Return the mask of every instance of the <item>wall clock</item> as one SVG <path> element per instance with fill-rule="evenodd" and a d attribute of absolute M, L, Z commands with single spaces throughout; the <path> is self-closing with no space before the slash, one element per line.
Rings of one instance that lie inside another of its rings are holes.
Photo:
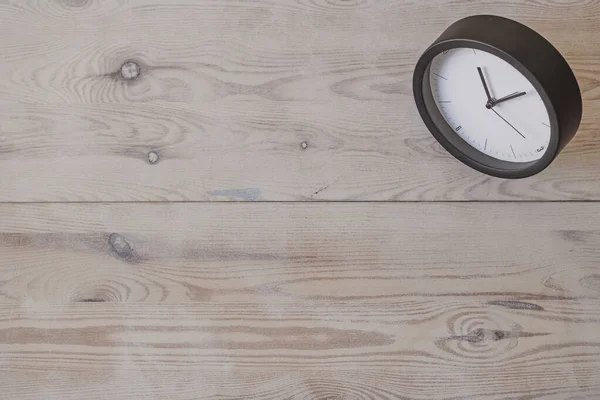
<path fill-rule="evenodd" d="M 413 79 L 413 89 L 418 110 L 426 126 L 446 150 L 463 163 L 483 173 L 502 178 L 522 178 L 531 176 L 544 170 L 575 135 L 582 119 L 582 98 L 575 75 L 561 54 L 543 37 L 531 29 L 517 22 L 502 17 L 481 15 L 465 18 L 453 24 L 426 50 L 417 63 Z"/>

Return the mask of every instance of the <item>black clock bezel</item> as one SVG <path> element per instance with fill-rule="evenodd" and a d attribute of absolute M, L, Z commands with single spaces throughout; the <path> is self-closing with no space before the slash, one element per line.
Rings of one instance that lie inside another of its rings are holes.
<path fill-rule="evenodd" d="M 460 161 L 479 171 L 496 177 L 512 179 L 522 178 L 537 174 L 549 166 L 558 153 L 558 122 L 555 110 L 549 98 L 544 89 L 531 72 L 509 55 L 492 46 L 483 43 L 466 40 L 457 39 L 439 43 L 429 48 L 420 61 L 415 72 L 415 77 L 420 79 L 422 90 L 415 94 L 418 108 L 425 123 L 433 135 L 447 151 Z M 431 63 L 436 56 L 448 50 L 456 49 L 459 48 L 472 48 L 490 53 L 507 62 L 514 67 L 530 81 L 541 97 L 548 113 L 550 121 L 551 133 L 549 144 L 543 156 L 538 160 L 522 163 L 503 161 L 484 154 L 466 142 L 450 127 L 441 114 L 435 102 L 430 88 L 429 71 L 431 67 Z"/>
<path fill-rule="evenodd" d="M 459 21 L 446 30 L 435 43 L 426 50 L 417 63 L 413 79 L 413 91 L 418 110 L 425 124 L 435 138 L 451 155 L 472 168 L 488 175 L 508 179 L 517 179 L 532 176 L 546 169 L 575 134 L 580 124 L 582 112 L 582 102 L 578 84 L 572 71 L 564 59 L 553 46 L 533 30 L 514 21 L 505 18 L 492 16 L 474 16 Z M 543 156 L 535 161 L 520 163 L 498 160 L 479 151 L 462 139 L 448 124 L 442 116 L 434 100 L 431 90 L 429 73 L 433 59 L 443 52 L 458 48 L 470 48 L 490 53 L 509 63 L 530 81 L 542 99 L 549 116 L 551 131 L 549 144 Z M 557 75 L 562 79 L 558 87 L 546 90 L 553 81 L 557 79 Z M 529 57 L 529 46 L 534 46 L 537 57 Z M 489 29 L 481 31 L 484 24 Z"/>

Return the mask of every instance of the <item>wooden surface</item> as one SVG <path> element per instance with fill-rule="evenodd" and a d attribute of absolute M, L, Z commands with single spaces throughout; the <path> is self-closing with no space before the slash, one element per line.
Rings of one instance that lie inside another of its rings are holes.
<path fill-rule="evenodd" d="M 239 204 L 102 204 L 0 205 L 0 386 L 3 399 L 104 399 L 108 398 L 241 399 L 592 399 L 600 397 L 600 223 L 596 204 Z"/>
<path fill-rule="evenodd" d="M 0 202 L 43 201 L 346 200 L 600 200 L 600 34 L 600 1 L 592 0 L 411 1 L 407 0 L 127 0 L 0 0 Z M 411 75 L 417 58 L 449 24 L 464 16 L 483 13 L 513 17 L 539 31 L 562 52 L 575 71 L 584 96 L 584 119 L 579 134 L 549 170 L 529 180 L 509 182 L 485 177 L 456 162 L 433 139 L 418 116 L 412 96 Z M 130 59 L 141 64 L 141 77 L 131 81 L 119 80 L 119 67 Z M 155 151 L 159 161 L 149 164 L 148 153 Z"/>
<path fill-rule="evenodd" d="M 293 400 L 597 400 L 600 394 L 600 0 L 252 0 L 0 0 L 0 400 L 144 399 Z M 411 94 L 412 69 L 418 56 L 449 24 L 464 16 L 482 13 L 504 15 L 528 24 L 553 42 L 574 68 L 584 96 L 584 117 L 580 132 L 547 172 L 526 180 L 504 181 L 472 172 L 443 151 L 420 122 Z"/>

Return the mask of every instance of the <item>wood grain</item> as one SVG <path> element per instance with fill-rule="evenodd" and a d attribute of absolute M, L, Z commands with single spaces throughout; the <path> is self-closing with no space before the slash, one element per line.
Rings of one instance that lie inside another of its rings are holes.
<path fill-rule="evenodd" d="M 551 1 L 547 0 L 494 1 L 322 0 L 260 0 L 249 2 L 213 0 L 162 0 L 98 1 L 86 0 L 20 1 L 0 1 L 0 177 L 2 202 L 55 201 L 307 200 L 600 200 L 600 60 L 597 27 L 600 22 L 600 2 L 596 0 Z M 584 119 L 578 136 L 546 173 L 524 181 L 504 181 L 483 176 L 459 164 L 434 141 L 418 117 L 411 93 L 412 70 L 418 56 L 449 24 L 463 16 L 482 13 L 496 14 L 514 18 L 536 29 L 556 45 L 575 69 L 584 97 Z M 119 77 L 120 66 L 133 59 L 142 68 L 139 78 L 127 81 Z"/>
<path fill-rule="evenodd" d="M 210 399 L 590 399 L 600 397 L 600 219 L 600 203 L 452 203 L 406 204 L 192 203 L 188 204 L 56 204 L 0 205 L 0 388 L 5 399 L 145 398 Z"/>
<path fill-rule="evenodd" d="M 239 399 L 264 400 L 495 399 L 600 399 L 600 203 L 561 200 L 600 200 L 600 71 L 599 40 L 600 0 L 503 0 L 463 1 L 361 0 L 22 0 L 0 0 L 0 257 L 0 399 Z M 501 181 L 471 171 L 448 156 L 423 127 L 412 100 L 411 73 L 419 54 L 451 23 L 464 16 L 483 13 L 503 15 L 528 24 L 553 42 L 574 68 L 584 96 L 584 120 L 577 137 L 548 171 L 526 181 Z M 454 203 L 267 203 L 273 200 L 356 200 L 433 201 L 458 200 Z M 260 203 L 216 203 L 213 199 Z"/>

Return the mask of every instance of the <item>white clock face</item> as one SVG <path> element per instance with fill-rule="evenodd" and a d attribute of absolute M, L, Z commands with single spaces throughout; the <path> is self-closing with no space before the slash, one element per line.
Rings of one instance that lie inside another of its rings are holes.
<path fill-rule="evenodd" d="M 541 97 L 531 83 L 516 69 L 505 61 L 487 52 L 470 48 L 459 48 L 437 55 L 432 62 L 430 72 L 430 81 L 433 97 L 440 112 L 450 127 L 465 141 L 474 148 L 487 155 L 500 160 L 519 163 L 539 160 L 545 153 L 548 147 L 551 135 L 549 116 Z"/>

